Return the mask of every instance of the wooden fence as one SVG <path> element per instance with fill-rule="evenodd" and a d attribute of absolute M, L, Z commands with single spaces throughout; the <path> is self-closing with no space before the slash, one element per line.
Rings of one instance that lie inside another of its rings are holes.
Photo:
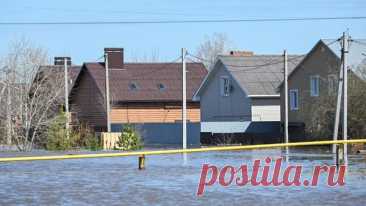
<path fill-rule="evenodd" d="M 103 132 L 99 135 L 101 135 L 101 141 L 103 148 L 103 150 L 112 150 L 119 147 L 117 145 L 118 139 L 121 134 L 120 132 L 109 132 L 111 133 L 105 132 Z"/>

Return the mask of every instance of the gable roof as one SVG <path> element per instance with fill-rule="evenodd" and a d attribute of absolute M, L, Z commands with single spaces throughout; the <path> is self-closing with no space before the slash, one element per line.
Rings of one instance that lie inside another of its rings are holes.
<path fill-rule="evenodd" d="M 356 68 L 361 64 L 363 64 L 366 60 L 366 55 L 365 57 L 366 51 L 366 40 L 364 39 L 352 39 L 352 40 L 349 44 L 348 58 L 347 60 L 349 65 L 351 69 L 355 69 Z M 322 39 L 321 41 L 325 43 L 328 48 L 332 50 L 335 55 L 340 59 L 341 57 L 341 43 L 334 39 Z"/>
<path fill-rule="evenodd" d="M 76 80 L 81 70 L 81 66 L 75 65 L 69 65 L 68 68 L 68 77 L 70 82 L 68 83 L 71 83 L 69 87 L 69 92 L 70 92 L 75 83 Z M 48 70 L 53 70 L 53 71 L 58 73 L 62 72 L 63 74 L 64 70 L 64 66 L 62 65 L 42 65 L 41 67 L 40 65 L 39 71 Z"/>
<path fill-rule="evenodd" d="M 348 66 L 349 64 L 351 70 L 355 75 L 359 77 L 357 73 L 355 71 L 358 67 L 363 65 L 366 64 L 366 56 L 363 55 L 366 53 L 366 40 L 362 39 L 355 39 L 356 42 L 352 42 L 349 46 L 348 61 Z M 296 71 L 296 70 L 300 69 L 303 62 L 304 61 L 309 58 L 309 57 L 318 47 L 323 46 L 330 50 L 333 54 L 335 58 L 337 58 L 340 62 L 341 58 L 341 46 L 340 42 L 336 39 L 320 39 L 306 55 L 300 63 L 294 68 L 292 72 L 289 72 L 289 74 L 288 78 L 291 78 L 292 76 Z M 278 87 L 279 90 L 283 85 L 283 83 L 281 83 Z"/>
<path fill-rule="evenodd" d="M 123 68 L 121 69 L 115 69 L 111 68 L 109 71 L 110 81 L 110 93 L 111 101 L 116 104 L 127 102 L 142 102 L 177 101 L 182 101 L 182 67 L 181 63 L 124 63 Z M 194 93 L 196 91 L 207 72 L 206 68 L 200 63 L 187 63 L 186 67 L 187 71 L 187 101 L 191 101 Z M 104 63 L 99 62 L 95 63 L 85 63 L 82 69 L 88 71 L 94 80 L 100 92 L 104 95 L 105 91 L 105 67 Z M 131 88 L 133 83 L 135 85 Z M 78 77 L 81 78 L 82 74 Z"/>
<path fill-rule="evenodd" d="M 263 55 L 241 56 L 220 55 L 217 60 L 214 68 L 212 69 L 207 77 L 196 94 L 197 98 L 204 89 L 215 70 L 221 67 L 218 66 L 221 62 L 227 70 L 238 84 L 246 93 L 249 96 L 261 96 L 265 97 L 268 96 L 279 95 L 276 89 L 283 80 L 283 55 Z M 301 60 L 302 60 L 303 56 L 299 55 L 288 55 L 288 69 L 290 73 Z"/>

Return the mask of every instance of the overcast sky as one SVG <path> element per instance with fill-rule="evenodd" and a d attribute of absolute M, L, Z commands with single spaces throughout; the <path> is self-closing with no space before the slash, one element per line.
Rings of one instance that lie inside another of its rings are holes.
<path fill-rule="evenodd" d="M 349 29 L 350 35 L 356 38 L 366 38 L 366 19 L 362 20 L 350 20 L 293 22 L 257 22 L 223 23 L 179 24 L 83 25 L 32 25 L 23 26 L 0 25 L 0 55 L 4 54 L 10 41 L 24 37 L 36 44 L 48 49 L 50 56 L 71 56 L 74 63 L 94 61 L 103 55 L 103 47 L 124 47 L 127 61 L 135 57 L 158 53 L 162 61 L 171 61 L 180 55 L 180 48 L 185 47 L 194 54 L 197 47 L 204 39 L 205 35 L 211 35 L 216 32 L 225 33 L 237 49 L 249 50 L 262 54 L 280 54 L 285 47 L 289 53 L 303 54 L 310 50 L 313 45 L 321 38 L 338 38 L 344 30 Z M 176 1 L 170 0 L 149 1 L 145 0 L 124 1 L 116 0 L 103 1 L 89 0 L 82 1 L 70 0 L 57 1 L 13 0 L 4 0 L 2 5 L 0 22 L 17 22 L 80 21 L 175 20 L 253 18 L 311 17 L 366 16 L 366 0 L 283 0 L 279 1 L 261 0 L 251 1 L 235 0 L 231 1 L 197 0 Z"/>

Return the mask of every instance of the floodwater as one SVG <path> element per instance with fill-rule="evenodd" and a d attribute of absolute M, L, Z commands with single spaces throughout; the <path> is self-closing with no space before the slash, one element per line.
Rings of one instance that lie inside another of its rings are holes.
<path fill-rule="evenodd" d="M 224 188 L 218 184 L 206 188 L 204 195 L 200 197 L 196 195 L 202 164 L 207 163 L 214 164 L 220 167 L 227 165 L 238 167 L 243 164 L 251 164 L 254 159 L 263 159 L 267 157 L 276 158 L 281 157 L 283 151 L 272 149 L 274 150 L 261 150 L 226 152 L 216 152 L 188 154 L 185 162 L 182 154 L 172 155 L 146 156 L 146 169 L 142 171 L 137 170 L 137 157 L 62 160 L 52 161 L 19 162 L 9 163 L 0 163 L 0 205 L 175 205 L 273 205 L 277 206 L 284 205 L 343 205 L 362 206 L 366 205 L 366 157 L 361 155 L 349 156 L 349 164 L 345 185 L 332 187 L 327 186 L 324 179 L 319 180 L 319 185 L 312 187 L 300 186 L 296 187 L 276 186 L 245 186 L 239 187 L 234 184 Z M 320 150 L 309 150 L 298 149 L 290 151 L 289 165 L 302 164 L 305 171 L 303 175 L 310 178 L 313 167 L 317 165 L 333 164 L 332 156 L 327 152 Z M 9 154 L 0 154 L 0 156 L 9 156 Z"/>

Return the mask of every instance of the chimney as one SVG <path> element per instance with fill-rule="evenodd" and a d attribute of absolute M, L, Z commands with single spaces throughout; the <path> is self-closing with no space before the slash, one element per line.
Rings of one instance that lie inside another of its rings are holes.
<path fill-rule="evenodd" d="M 107 58 L 107 54 L 108 56 L 108 64 L 109 68 L 123 68 L 124 60 L 124 52 L 123 48 L 106 48 L 105 47 L 104 52 Z"/>
<path fill-rule="evenodd" d="M 230 51 L 230 55 L 232 56 L 241 57 L 249 57 L 254 55 L 254 52 L 250 51 Z"/>
<path fill-rule="evenodd" d="M 71 63 L 71 57 L 60 57 L 54 57 L 54 65 L 64 65 L 65 59 L 66 58 L 67 62 L 67 65 L 71 65 L 72 61 Z"/>

